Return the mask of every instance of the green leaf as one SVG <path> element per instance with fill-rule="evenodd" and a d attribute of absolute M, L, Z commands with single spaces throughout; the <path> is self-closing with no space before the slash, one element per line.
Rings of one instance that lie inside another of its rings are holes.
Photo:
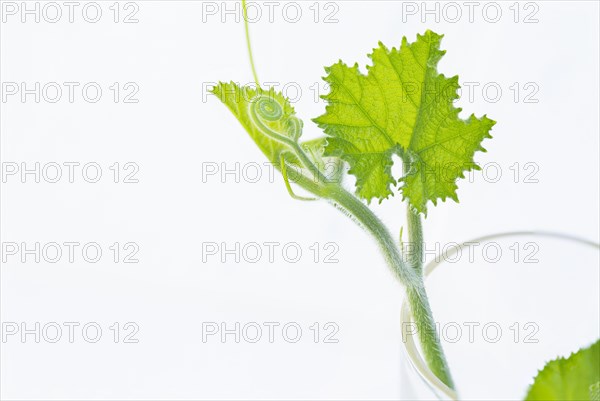
<path fill-rule="evenodd" d="M 400 49 L 388 49 L 380 43 L 370 56 L 372 63 L 366 75 L 360 72 L 356 63 L 352 68 L 341 61 L 326 69 L 327 75 L 324 79 L 331 85 L 331 91 L 322 97 L 328 102 L 325 114 L 314 120 L 329 136 L 326 154 L 340 157 L 350 164 L 350 173 L 356 176 L 357 194 L 369 201 L 374 198 L 382 200 L 392 194 L 391 186 L 398 182 L 391 174 L 392 156 L 398 153 L 405 165 L 406 175 L 400 179 L 402 194 L 417 211 L 426 213 L 427 202 L 450 198 L 457 201 L 456 180 L 464 177 L 464 172 L 477 168 L 473 161 L 475 151 L 486 151 L 480 146 L 483 138 L 491 138 L 489 132 L 495 122 L 485 116 L 477 118 L 472 114 L 466 121 L 458 117 L 460 109 L 453 106 L 459 86 L 457 77 L 448 78 L 437 72 L 437 64 L 445 52 L 439 49 L 442 36 L 427 30 L 424 35 L 418 35 L 416 42 L 409 44 L 404 37 Z"/>
<path fill-rule="evenodd" d="M 242 125 L 254 141 L 275 167 L 283 173 L 287 188 L 291 195 L 299 200 L 305 198 L 294 195 L 288 181 L 293 181 L 310 192 L 321 197 L 325 195 L 324 185 L 340 182 L 343 162 L 338 158 L 324 156 L 324 149 L 326 142 L 326 138 L 322 138 L 303 142 L 298 142 L 302 133 L 303 123 L 295 115 L 294 109 L 283 95 L 271 89 L 241 87 L 232 82 L 228 83 L 221 82 L 210 91 L 221 100 L 230 110 Z"/>
<path fill-rule="evenodd" d="M 600 340 L 588 348 L 582 349 L 565 359 L 561 357 L 547 363 L 545 367 L 538 374 L 529 390 L 525 400 L 530 401 L 542 400 L 547 401 L 558 400 L 562 401 L 589 400 L 595 401 L 600 400 Z"/>
<path fill-rule="evenodd" d="M 286 98 L 272 89 L 266 90 L 260 88 L 240 87 L 233 82 L 227 83 L 221 82 L 210 91 L 218 97 L 231 111 L 268 159 L 277 166 L 279 164 L 280 156 L 283 152 L 290 151 L 293 147 L 293 143 L 297 141 L 301 134 L 302 128 L 302 122 L 296 118 L 294 110 Z"/>
<path fill-rule="evenodd" d="M 324 155 L 325 148 L 327 143 L 327 139 L 323 137 L 314 140 L 306 141 L 301 144 L 302 148 L 320 171 L 322 171 L 329 181 L 332 182 L 338 183 L 342 180 L 344 167 L 343 162 L 339 157 L 328 157 Z"/>

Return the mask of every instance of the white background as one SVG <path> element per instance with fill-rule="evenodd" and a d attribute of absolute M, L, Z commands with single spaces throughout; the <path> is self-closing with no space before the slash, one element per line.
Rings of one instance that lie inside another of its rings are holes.
<path fill-rule="evenodd" d="M 4 172 L 8 163 L 79 163 L 73 184 L 68 182 L 66 166 L 58 184 L 28 175 L 24 184 L 19 174 L 3 178 L 1 198 L 2 243 L 98 243 L 104 252 L 99 263 L 86 263 L 78 249 L 73 264 L 65 256 L 56 264 L 5 254 L 1 270 L 1 322 L 21 324 L 79 322 L 72 344 L 65 327 L 58 343 L 13 334 L 1 343 L 0 396 L 4 399 L 397 399 L 416 378 L 403 370 L 399 314 L 403 291 L 388 272 L 375 244 L 353 223 L 324 202 L 297 202 L 287 195 L 280 175 L 270 182 L 266 167 L 257 183 L 218 174 L 202 178 L 207 164 L 230 168 L 266 161 L 228 110 L 214 97 L 206 94 L 206 85 L 221 80 L 245 84 L 252 81 L 241 21 L 221 13 L 225 4 L 188 1 L 136 1 L 138 23 L 122 23 L 124 15 L 135 9 L 120 2 L 119 23 L 113 22 L 112 2 L 101 2 L 102 16 L 97 24 L 84 21 L 81 2 L 69 24 L 67 7 L 58 2 L 64 15 L 55 23 L 6 13 L 2 14 L 0 82 L 35 84 L 79 82 L 72 104 L 63 85 L 63 97 L 55 103 L 2 93 L 1 113 L 1 156 Z M 461 98 L 464 116 L 486 114 L 498 122 L 475 161 L 499 166 L 503 175 L 497 182 L 476 172 L 473 182 L 459 182 L 460 205 L 450 201 L 431 208 L 423 227 L 429 247 L 502 231 L 528 229 L 560 231 L 599 241 L 598 2 L 586 1 L 520 3 L 517 23 L 512 2 L 498 3 L 503 15 L 496 24 L 485 20 L 481 2 L 469 23 L 468 10 L 461 1 L 462 18 L 456 23 L 429 15 L 407 15 L 406 1 L 336 1 L 326 9 L 322 2 L 316 23 L 313 2 L 298 2 L 303 15 L 297 24 L 285 19 L 281 2 L 270 23 L 265 5 L 262 18 L 250 26 L 260 80 L 303 91 L 294 104 L 305 124 L 304 138 L 322 135 L 310 119 L 324 112 L 324 101 L 315 101 L 315 83 L 322 89 L 323 67 L 340 59 L 363 68 L 369 61 L 366 56 L 380 40 L 390 48 L 429 29 L 445 34 L 439 72 L 478 84 L 472 100 Z M 566 353 L 598 338 L 597 253 L 573 256 L 570 248 L 558 251 L 565 258 L 564 281 L 539 274 L 523 285 L 519 269 L 508 269 L 502 280 L 481 284 L 474 276 L 435 285 L 434 306 L 442 316 L 451 310 L 444 299 L 459 299 L 461 306 L 507 303 L 517 292 L 511 282 L 534 297 L 538 288 L 558 288 L 553 297 L 568 305 L 562 312 L 588 324 L 556 349 L 541 326 L 535 359 L 528 358 L 529 348 L 511 353 L 507 366 L 525 366 L 530 374 L 504 393 L 485 388 L 478 397 L 521 396 L 534 371 L 559 351 Z M 273 344 L 263 337 L 257 344 L 214 336 L 202 342 L 202 322 L 234 323 L 297 322 L 304 329 L 299 343 L 288 343 L 277 330 Z M 297 242 L 304 254 L 297 264 L 285 261 L 279 247 L 271 264 L 265 254 L 259 263 L 208 256 L 203 263 L 202 243 Z M 458 376 L 494 374 L 496 367 L 479 358 L 477 368 L 468 346 L 449 353 Z M 398 196 L 372 208 L 396 234 L 404 221 L 404 208 Z M 113 183 L 112 164 L 137 163 L 139 183 Z M 110 86 L 117 81 L 121 88 L 130 81 L 138 86 L 137 103 L 114 102 Z M 114 243 L 137 243 L 139 263 L 125 264 L 123 249 L 116 264 L 110 246 Z M 104 173 L 98 183 L 86 183 L 81 174 L 81 165 L 97 162 Z M 96 81 L 104 91 L 100 100 L 91 104 L 81 96 L 81 86 Z M 80 327 L 94 321 L 104 330 L 98 343 L 85 342 Z M 138 343 L 123 343 L 126 322 L 136 323 Z M 326 322 L 337 324 L 336 343 L 323 343 Z M 524 183 L 524 163 L 535 163 L 537 183 Z M 337 245 L 336 263 L 324 263 L 324 243 Z M 524 103 L 526 82 L 536 85 L 535 103 Z M 482 87 L 492 81 L 503 90 L 496 102 L 493 88 L 483 97 Z M 315 345 L 310 327 L 318 321 L 322 337 Z M 118 321 L 122 336 L 115 345 L 110 327 Z M 316 264 L 311 247 L 316 241 L 322 249 Z M 521 92 L 516 102 L 510 87 L 518 81 Z M 477 296 L 490 299 L 468 298 L 468 288 L 478 288 Z M 535 23 L 523 23 L 524 17 L 535 10 Z M 521 173 L 515 184 L 513 163 L 519 163 Z M 322 21 L 333 10 L 336 23 Z M 549 309 L 540 319 L 556 317 Z M 465 310 L 462 320 L 475 318 Z M 205 12 L 215 5 L 216 15 Z"/>

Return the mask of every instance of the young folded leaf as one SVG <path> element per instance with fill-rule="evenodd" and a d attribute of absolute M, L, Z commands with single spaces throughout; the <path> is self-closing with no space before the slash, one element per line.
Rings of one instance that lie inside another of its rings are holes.
<path fill-rule="evenodd" d="M 303 124 L 301 120 L 296 117 L 294 109 L 283 95 L 271 89 L 240 87 L 232 82 L 230 83 L 220 83 L 212 89 L 212 93 L 218 97 L 232 112 L 264 154 L 275 167 L 282 172 L 288 189 L 294 198 L 301 199 L 305 198 L 294 195 L 289 184 L 288 178 L 310 192 L 320 197 L 326 197 L 326 185 L 339 182 L 342 170 L 342 161 L 338 158 L 324 157 L 325 137 L 304 142 L 299 142 L 302 132 Z"/>
<path fill-rule="evenodd" d="M 464 171 L 479 168 L 472 162 L 475 151 L 485 151 L 480 144 L 484 138 L 491 138 L 489 132 L 495 122 L 485 116 L 477 119 L 473 114 L 465 121 L 458 116 L 461 109 L 454 107 L 453 102 L 457 99 L 458 77 L 448 78 L 437 72 L 437 64 L 445 52 L 439 48 L 443 36 L 427 30 L 424 35 L 417 35 L 417 41 L 409 44 L 404 37 L 400 49 L 388 49 L 380 43 L 370 56 L 373 62 L 366 76 L 360 72 L 357 65 L 350 67 L 341 61 L 326 69 L 327 75 L 324 79 L 331 85 L 331 92 L 322 97 L 328 102 L 325 114 L 313 120 L 329 135 L 326 155 L 338 156 L 347 161 L 351 167 L 349 172 L 357 177 L 357 195 L 369 201 L 374 198 L 382 200 L 393 194 L 389 186 L 398 182 L 391 174 L 392 154 L 400 155 L 406 167 L 406 175 L 400 179 L 402 196 L 419 212 L 426 213 L 427 202 L 432 201 L 435 205 L 438 199 L 444 200 L 448 197 L 457 201 L 456 180 L 464 177 Z"/>
<path fill-rule="evenodd" d="M 257 145 L 270 161 L 275 164 L 279 163 L 280 156 L 283 152 L 292 150 L 293 143 L 297 141 L 301 133 L 302 124 L 295 116 L 294 109 L 284 97 L 272 89 L 264 90 L 260 88 L 240 87 L 234 83 L 221 83 L 212 88 L 212 93 L 218 97 L 230 110 L 242 125 Z"/>

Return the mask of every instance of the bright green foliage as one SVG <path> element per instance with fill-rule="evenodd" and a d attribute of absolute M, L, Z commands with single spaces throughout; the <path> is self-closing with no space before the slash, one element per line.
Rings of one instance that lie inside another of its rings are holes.
<path fill-rule="evenodd" d="M 322 171 L 329 181 L 337 183 L 341 182 L 343 175 L 343 163 L 338 157 L 328 157 L 324 156 L 324 152 L 327 141 L 325 137 L 320 138 L 304 142 L 301 144 L 302 148 L 320 171 Z"/>
<path fill-rule="evenodd" d="M 491 138 L 489 131 L 495 122 L 485 116 L 479 119 L 472 115 L 466 120 L 458 118 L 461 109 L 452 106 L 457 97 L 458 77 L 448 78 L 437 72 L 437 64 L 445 52 L 439 49 L 442 36 L 428 30 L 410 45 L 404 37 L 400 49 L 388 49 L 380 43 L 370 56 L 373 62 L 366 76 L 360 72 L 356 63 L 352 68 L 340 61 L 325 70 L 329 74 L 324 78 L 331 86 L 331 92 L 323 97 L 328 103 L 325 114 L 314 120 L 329 136 L 325 154 L 340 157 L 350 163 L 349 173 L 356 175 L 358 195 L 368 200 L 375 198 L 382 200 L 392 194 L 390 186 L 398 181 L 391 174 L 392 154 L 400 155 L 405 165 L 406 174 L 402 179 L 402 194 L 417 211 L 426 213 L 426 202 L 449 198 L 457 200 L 455 181 L 466 171 L 477 168 L 473 161 L 475 150 L 486 151 L 480 146 L 483 138 Z"/>
<path fill-rule="evenodd" d="M 220 83 L 211 90 L 217 97 L 228 107 L 262 151 L 272 163 L 277 164 L 282 153 L 291 149 L 291 144 L 297 141 L 301 133 L 302 125 L 301 121 L 296 118 L 294 110 L 287 100 L 280 93 L 276 93 L 273 89 L 265 90 L 258 88 L 240 87 L 233 82 L 229 83 Z"/>
<path fill-rule="evenodd" d="M 315 185 L 341 181 L 342 163 L 339 158 L 324 157 L 323 153 L 326 140 L 322 138 L 299 143 L 302 132 L 303 124 L 296 116 L 293 108 L 285 97 L 271 89 L 267 90 L 260 88 L 240 87 L 232 82 L 230 83 L 220 83 L 212 89 L 212 93 L 220 99 L 232 112 L 261 150 L 273 164 L 277 168 L 281 170 L 285 163 L 287 172 L 284 172 L 284 179 L 288 177 L 310 191 L 314 192 L 314 186 L 306 187 L 306 179 L 310 180 Z"/>
<path fill-rule="evenodd" d="M 282 173 L 288 192 L 293 198 L 302 200 L 325 199 L 341 210 L 375 238 L 391 270 L 410 294 L 408 298 L 419 333 L 433 333 L 420 335 L 421 347 L 430 368 L 447 386 L 454 388 L 453 383 L 436 330 L 424 287 L 422 273 L 412 263 L 408 263 L 398 249 L 397 242 L 364 202 L 346 191 L 340 183 L 344 159 L 350 166 L 349 172 L 357 177 L 357 195 L 369 201 L 374 198 L 383 199 L 392 194 L 391 186 L 401 180 L 403 197 L 412 205 L 410 216 L 416 220 L 408 225 L 409 242 L 423 243 L 419 213 L 426 213 L 427 202 L 449 197 L 456 200 L 456 181 L 466 171 L 477 168 L 472 159 L 484 138 L 490 138 L 489 132 L 494 122 L 486 117 L 463 120 L 458 117 L 460 110 L 453 107 L 459 86 L 457 77 L 447 78 L 437 72 L 436 66 L 444 52 L 439 49 L 442 36 L 428 31 L 411 44 L 404 38 L 400 49 L 387 50 L 381 43 L 371 56 L 373 63 L 366 75 L 360 73 L 357 65 L 349 67 L 341 62 L 326 69 L 332 90 L 325 98 L 329 103 L 325 114 L 315 120 L 328 137 L 301 143 L 302 122 L 297 118 L 287 99 L 272 90 L 241 88 L 233 83 L 220 83 L 212 91 L 231 111 L 267 157 Z M 398 181 L 391 174 L 392 158 L 396 153 L 405 163 L 404 174 Z M 296 195 L 290 185 L 290 180 L 314 196 L 310 198 Z M 254 76 L 257 81 L 252 59 L 247 22 L 245 18 L 246 36 Z M 295 177 L 291 176 L 291 167 L 300 167 Z"/>
<path fill-rule="evenodd" d="M 538 374 L 526 397 L 526 401 L 535 401 L 540 400 L 549 401 L 600 400 L 600 340 L 588 348 L 579 350 L 568 358 L 559 358 L 549 362 Z"/>

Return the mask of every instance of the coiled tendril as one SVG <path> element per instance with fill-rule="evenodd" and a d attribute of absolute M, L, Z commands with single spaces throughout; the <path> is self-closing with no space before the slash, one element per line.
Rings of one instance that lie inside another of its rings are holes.
<path fill-rule="evenodd" d="M 277 101 L 273 96 L 268 96 L 264 94 L 257 94 L 248 104 L 248 114 L 252 123 L 261 133 L 290 147 L 289 151 L 285 151 L 279 155 L 279 160 L 285 183 L 290 195 L 296 199 L 307 200 L 312 200 L 312 198 L 305 198 L 297 196 L 293 193 L 287 176 L 285 154 L 289 153 L 295 155 L 306 169 L 320 182 L 327 182 L 326 178 L 313 162 L 306 154 L 300 146 L 298 140 L 301 135 L 303 126 L 303 122 L 294 116 L 285 116 L 284 110 L 284 106 Z M 272 127 L 276 126 L 279 130 Z"/>
<path fill-rule="evenodd" d="M 303 126 L 303 122 L 295 116 L 290 116 L 287 122 L 287 130 L 290 137 L 295 141 L 297 141 L 301 135 Z"/>
<path fill-rule="evenodd" d="M 271 124 L 284 118 L 284 111 L 283 106 L 272 97 L 262 94 L 258 94 L 249 102 L 248 111 L 253 124 L 264 134 L 276 140 L 289 144 L 297 141 L 300 136 L 302 129 L 302 122 L 294 116 L 290 116 L 285 123 L 285 132 L 276 131 L 272 128 Z"/>

